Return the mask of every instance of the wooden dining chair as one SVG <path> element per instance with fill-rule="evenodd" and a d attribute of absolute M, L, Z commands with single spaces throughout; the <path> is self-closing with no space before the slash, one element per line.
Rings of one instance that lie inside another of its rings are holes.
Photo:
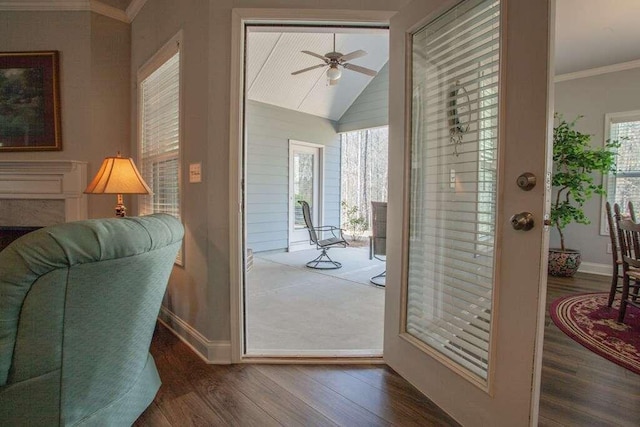
<path fill-rule="evenodd" d="M 615 217 L 610 203 L 607 201 L 605 206 L 606 210 L 609 233 L 611 243 L 612 263 L 612 272 L 611 283 L 608 301 L 608 306 L 611 307 L 615 297 L 616 292 L 622 292 L 622 286 L 621 279 L 623 279 L 623 275 L 621 270 L 622 262 L 620 255 L 620 247 L 618 241 L 617 221 L 621 218 Z"/>
<path fill-rule="evenodd" d="M 640 225 L 631 219 L 621 218 L 619 206 L 616 204 L 614 208 L 615 215 L 619 218 L 617 225 L 623 271 L 623 278 L 621 302 L 619 311 L 618 322 L 623 322 L 628 304 L 640 309 L 640 300 L 638 300 L 638 292 L 640 289 Z M 633 289 L 633 293 L 629 292 Z"/>

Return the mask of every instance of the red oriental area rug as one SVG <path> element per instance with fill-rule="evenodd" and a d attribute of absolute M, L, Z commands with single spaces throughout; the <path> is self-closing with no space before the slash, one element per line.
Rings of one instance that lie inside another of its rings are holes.
<path fill-rule="evenodd" d="M 574 340 L 599 355 L 640 375 L 640 311 L 631 306 L 627 308 L 624 325 L 617 322 L 619 301 L 615 300 L 612 308 L 607 307 L 608 293 L 591 293 L 566 296 L 553 301 L 550 307 L 550 315 L 555 324 L 565 333 Z"/>

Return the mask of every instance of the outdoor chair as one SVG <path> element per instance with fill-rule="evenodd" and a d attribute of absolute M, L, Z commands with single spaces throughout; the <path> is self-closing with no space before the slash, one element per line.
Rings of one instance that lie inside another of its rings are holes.
<path fill-rule="evenodd" d="M 305 265 L 310 268 L 327 270 L 332 269 L 338 269 L 342 267 L 341 263 L 331 259 L 328 254 L 328 250 L 334 247 L 339 247 L 344 248 L 349 245 L 344 238 L 342 231 L 339 227 L 331 226 L 314 226 L 311 217 L 309 204 L 305 201 L 299 201 L 302 207 L 304 221 L 310 237 L 310 244 L 315 244 L 317 249 L 322 251 L 320 255 Z M 321 238 L 330 233 L 331 237 L 324 239 Z"/>
<path fill-rule="evenodd" d="M 370 248 L 372 256 L 381 261 L 386 262 L 386 233 L 387 211 L 387 202 L 371 202 L 372 208 L 372 219 L 371 223 L 372 229 L 371 243 Z M 385 286 L 386 274 L 386 268 L 383 272 L 375 276 L 371 277 L 370 282 L 377 286 Z"/>

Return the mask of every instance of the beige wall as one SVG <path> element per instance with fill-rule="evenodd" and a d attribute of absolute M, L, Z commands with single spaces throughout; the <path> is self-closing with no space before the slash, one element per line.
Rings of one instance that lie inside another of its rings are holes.
<path fill-rule="evenodd" d="M 605 138 L 604 133 L 604 117 L 606 113 L 622 112 L 640 109 L 640 68 L 556 83 L 555 88 L 555 111 L 563 114 L 567 120 L 572 120 L 579 115 L 585 116 L 577 122 L 576 128 L 580 131 L 592 135 L 592 145 L 601 147 Z M 591 221 L 591 225 L 571 224 L 566 228 L 565 239 L 566 245 L 570 248 L 581 250 L 583 262 L 595 263 L 608 265 L 611 261 L 611 255 L 606 252 L 609 237 L 600 235 L 600 220 L 601 196 L 595 195 L 585 206 L 585 213 Z M 559 237 L 556 229 L 551 229 L 550 247 L 559 247 Z M 596 183 L 601 183 L 601 177 L 597 177 Z"/>
<path fill-rule="evenodd" d="M 231 8 L 284 8 L 386 10 L 400 8 L 407 1 L 363 0 L 357 2 L 300 0 L 191 0 L 176 2 L 165 0 L 148 0 L 132 24 L 132 69 L 133 73 L 169 39 L 180 30 L 184 31 L 183 109 L 184 121 L 182 173 L 184 183 L 183 211 L 186 229 L 185 246 L 185 268 L 175 270 L 171 280 L 166 305 L 173 313 L 211 341 L 230 341 L 230 290 L 229 265 L 230 255 L 229 232 L 229 152 L 231 25 Z M 202 160 L 204 183 L 190 185 L 185 181 L 188 163 Z"/>
<path fill-rule="evenodd" d="M 220 191 L 224 184 L 224 180 L 217 171 L 227 157 L 225 148 L 219 148 L 222 143 L 222 133 L 218 130 L 214 142 L 210 140 L 208 123 L 209 73 L 209 2 L 205 0 L 186 0 L 179 2 L 160 0 L 147 2 L 131 26 L 132 44 L 131 62 L 132 80 L 132 98 L 131 131 L 133 136 L 131 150 L 135 151 L 137 135 L 137 112 L 136 108 L 137 94 L 135 87 L 137 71 L 147 61 L 170 39 L 181 30 L 183 31 L 181 54 L 182 70 L 182 122 L 181 161 L 183 186 L 182 203 L 182 217 L 185 227 L 184 252 L 184 267 L 175 267 L 164 303 L 164 307 L 209 339 L 229 340 L 228 294 L 223 291 L 228 284 L 228 238 L 224 222 L 226 217 L 215 217 L 222 209 L 227 207 L 226 193 Z M 188 163 L 202 162 L 203 183 L 188 183 Z M 215 150 L 213 167 L 208 157 L 210 147 Z M 207 198 L 212 187 L 214 196 L 213 201 Z"/>
<path fill-rule="evenodd" d="M 128 25 L 88 12 L 1 12 L 0 17 L 0 51 L 19 51 L 58 50 L 60 54 L 60 90 L 63 150 L 54 152 L 0 152 L 1 159 L 63 159 L 87 161 L 89 178 L 95 174 L 105 155 L 115 155 L 115 150 L 120 149 L 127 155 L 129 134 L 128 121 L 129 112 L 128 91 L 130 66 L 129 61 L 130 43 Z M 112 216 L 115 202 L 112 196 L 91 195 L 89 199 L 89 217 Z"/>

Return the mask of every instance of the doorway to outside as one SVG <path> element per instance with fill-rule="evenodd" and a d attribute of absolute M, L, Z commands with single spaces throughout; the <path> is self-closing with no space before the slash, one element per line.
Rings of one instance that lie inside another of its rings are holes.
<path fill-rule="evenodd" d="M 321 151 L 324 146 L 291 140 L 289 146 L 289 228 L 288 232 L 289 240 L 288 247 L 289 251 L 309 249 L 309 235 L 306 227 L 300 202 L 305 201 L 309 204 L 312 221 L 316 224 L 321 223 L 320 211 L 319 206 L 321 205 L 320 196 L 322 190 L 321 186 L 323 181 L 321 174 L 322 168 L 322 158 Z"/>
<path fill-rule="evenodd" d="M 379 28 L 291 26 L 259 24 L 245 26 L 244 171 L 244 242 L 246 261 L 244 288 L 244 354 L 249 357 L 381 357 L 384 320 L 384 288 L 370 280 L 385 271 L 384 257 L 374 255 L 371 245 L 371 202 L 386 202 L 387 146 L 388 30 Z M 320 244 L 312 244 L 302 208 L 302 201 L 309 203 L 309 220 L 314 228 L 334 226 L 345 231 L 318 232 L 318 241 L 334 237 L 347 242 L 346 248 L 332 246 L 328 255 L 343 266 L 336 269 L 313 269 L 305 265 L 321 254 Z M 333 52 L 341 53 L 363 72 L 340 68 L 338 74 L 319 58 Z"/>

